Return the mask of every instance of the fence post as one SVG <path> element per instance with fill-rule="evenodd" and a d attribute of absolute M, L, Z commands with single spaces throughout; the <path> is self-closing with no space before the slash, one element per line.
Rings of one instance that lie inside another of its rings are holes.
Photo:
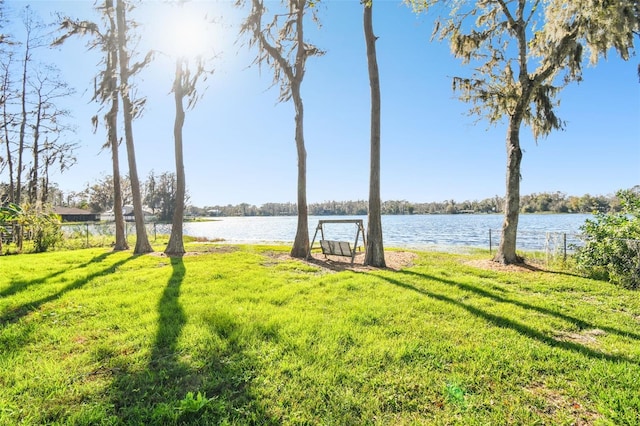
<path fill-rule="evenodd" d="M 87 222 L 85 223 L 86 233 L 86 247 L 89 247 L 89 223 Z"/>
<path fill-rule="evenodd" d="M 566 233 L 563 233 L 563 244 L 564 248 L 563 257 L 563 261 L 566 262 L 567 258 L 567 237 Z"/>
<path fill-rule="evenodd" d="M 154 235 L 154 242 L 157 241 L 157 226 L 156 228 L 157 223 L 155 222 L 153 223 Z"/>

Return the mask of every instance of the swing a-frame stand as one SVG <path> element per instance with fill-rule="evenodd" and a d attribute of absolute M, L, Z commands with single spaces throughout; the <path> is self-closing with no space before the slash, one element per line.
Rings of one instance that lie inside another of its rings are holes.
<path fill-rule="evenodd" d="M 364 228 L 362 219 L 337 219 L 335 220 L 319 220 L 315 233 L 309 248 L 307 258 L 311 258 L 311 251 L 319 231 L 322 238 L 319 241 L 322 252 L 325 256 L 330 255 L 349 257 L 351 258 L 351 264 L 354 263 L 356 252 L 360 235 L 362 235 L 362 243 L 366 246 Z M 356 225 L 356 231 L 355 240 L 352 248 L 349 242 L 344 241 L 326 240 L 324 233 L 324 226 L 327 224 L 340 224 L 351 223 Z"/>

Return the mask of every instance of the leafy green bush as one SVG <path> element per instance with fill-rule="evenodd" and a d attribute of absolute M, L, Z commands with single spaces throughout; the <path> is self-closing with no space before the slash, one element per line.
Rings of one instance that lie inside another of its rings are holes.
<path fill-rule="evenodd" d="M 604 278 L 627 288 L 640 289 L 640 187 L 636 186 L 632 189 L 620 191 L 616 194 L 622 207 L 619 213 L 596 214 L 594 220 L 587 220 L 581 229 L 586 238 L 586 243 L 584 247 L 578 249 L 576 255 L 576 262 L 579 269 L 594 277 Z"/>
<path fill-rule="evenodd" d="M 62 233 L 60 227 L 60 220 L 55 214 L 45 214 L 38 217 L 37 223 L 34 226 L 33 240 L 34 242 L 34 248 L 36 252 L 44 252 L 53 247 L 61 241 L 62 237 Z"/>
<path fill-rule="evenodd" d="M 6 205 L 0 206 L 0 255 L 3 255 L 3 241 L 6 237 L 8 243 L 14 243 L 15 239 L 15 234 L 14 227 L 18 222 L 19 219 L 22 214 L 22 208 L 18 205 L 14 203 L 9 203 Z"/>
<path fill-rule="evenodd" d="M 0 233 L 4 233 L 11 227 L 12 236 L 14 241 L 16 241 L 16 249 L 18 253 L 23 251 L 23 241 L 31 242 L 33 249 L 26 251 L 44 252 L 53 247 L 62 240 L 62 235 L 60 225 L 60 217 L 53 212 L 50 207 L 46 206 L 33 205 L 25 203 L 22 207 L 12 203 L 0 208 Z M 0 254 L 2 250 L 2 246 L 0 242 Z"/>
<path fill-rule="evenodd" d="M 54 213 L 49 206 L 43 206 L 24 204 L 22 207 L 23 211 L 20 220 L 27 240 L 33 241 L 34 251 L 38 253 L 47 251 L 61 241 L 62 237 L 62 233 L 60 228 L 61 222 L 60 217 Z"/>

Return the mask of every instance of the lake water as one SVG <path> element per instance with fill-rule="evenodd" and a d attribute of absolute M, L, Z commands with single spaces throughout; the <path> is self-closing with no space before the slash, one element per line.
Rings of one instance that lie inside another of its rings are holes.
<path fill-rule="evenodd" d="M 499 243 L 500 231 L 503 219 L 502 215 L 481 214 L 460 214 L 456 215 L 394 215 L 382 216 L 384 247 L 393 247 L 423 249 L 463 246 L 488 248 L 490 229 L 494 248 Z M 270 243 L 277 242 L 290 243 L 294 240 L 297 222 L 296 216 L 281 216 L 277 217 L 224 217 L 209 221 L 184 223 L 184 234 L 212 239 L 220 238 L 231 243 Z M 578 236 L 580 227 L 591 214 L 527 214 L 520 215 L 518 231 L 518 248 L 526 250 L 543 250 L 550 245 L 562 244 L 565 233 L 569 244 L 579 244 Z M 355 224 L 326 224 L 325 229 L 325 239 L 354 241 L 357 229 Z M 367 224 L 367 216 L 309 216 L 309 236 L 313 239 L 319 219 L 362 219 L 366 228 Z"/>

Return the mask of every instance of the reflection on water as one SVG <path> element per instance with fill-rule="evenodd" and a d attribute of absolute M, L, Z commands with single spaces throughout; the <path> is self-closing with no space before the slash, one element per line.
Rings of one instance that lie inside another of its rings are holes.
<path fill-rule="evenodd" d="M 442 246 L 464 246 L 489 248 L 489 231 L 491 230 L 494 246 L 498 244 L 503 215 L 464 215 L 426 215 L 382 216 L 384 247 L 424 248 Z M 212 239 L 220 238 L 232 243 L 282 242 L 289 243 L 294 240 L 297 221 L 297 217 L 231 217 L 217 218 L 213 221 L 184 223 L 184 234 Z M 520 215 L 518 229 L 518 247 L 522 249 L 541 250 L 551 241 L 555 244 L 562 243 L 562 235 L 567 234 L 567 244 L 579 243 L 577 236 L 580 226 L 592 215 L 580 214 L 549 214 L 547 215 Z M 355 224 L 326 224 L 325 229 L 325 239 L 355 241 L 356 228 Z M 309 220 L 309 235 L 312 240 L 319 219 L 363 219 L 366 228 L 366 216 L 323 217 L 311 216 Z"/>

